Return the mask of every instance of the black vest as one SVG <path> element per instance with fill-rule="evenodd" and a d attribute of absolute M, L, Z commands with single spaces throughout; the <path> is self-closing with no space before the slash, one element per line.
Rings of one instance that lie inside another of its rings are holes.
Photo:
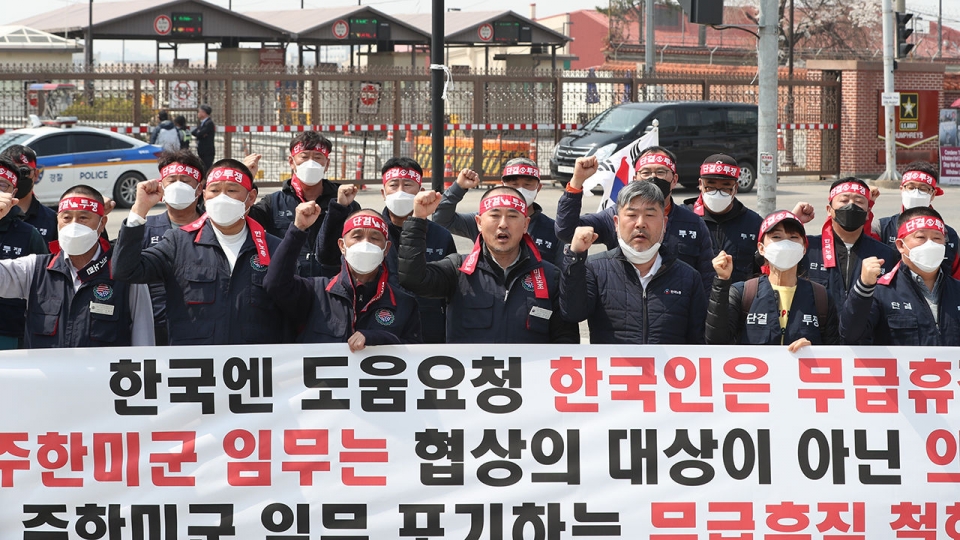
<path fill-rule="evenodd" d="M 25 340 L 25 348 L 109 347 L 131 346 L 132 317 L 129 306 L 129 284 L 112 280 L 109 261 L 112 254 L 108 249 L 79 272 L 83 283 L 75 293 L 69 263 L 61 254 L 38 256 L 28 300 Z"/>
<path fill-rule="evenodd" d="M 6 230 L 0 232 L 0 259 L 15 259 L 32 253 L 30 247 L 33 227 L 23 222 L 17 217 L 9 215 L 4 220 L 6 224 Z M 19 338 L 23 336 L 24 328 L 26 301 L 18 298 L 0 298 L 0 335 Z"/>

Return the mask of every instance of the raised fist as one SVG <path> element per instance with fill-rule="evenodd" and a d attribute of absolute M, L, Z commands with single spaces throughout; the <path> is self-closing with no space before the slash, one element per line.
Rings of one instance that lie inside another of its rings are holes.
<path fill-rule="evenodd" d="M 578 157 L 575 163 L 573 175 L 569 183 L 576 189 L 582 189 L 584 182 L 598 171 L 599 162 L 595 156 Z"/>
<path fill-rule="evenodd" d="M 872 286 L 876 284 L 883 271 L 882 266 L 885 261 L 876 257 L 870 257 L 863 260 L 861 266 L 860 280 L 867 286 Z"/>
<path fill-rule="evenodd" d="M 598 239 L 599 235 L 595 233 L 593 227 L 586 226 L 576 227 L 571 243 L 571 250 L 577 253 L 583 253 L 587 252 L 594 242 Z"/>
<path fill-rule="evenodd" d="M 480 183 L 480 177 L 478 173 L 468 168 L 463 168 L 460 172 L 456 181 L 459 186 L 465 190 L 468 190 L 477 187 Z"/>
<path fill-rule="evenodd" d="M 135 201 L 130 211 L 145 219 L 149 210 L 161 202 L 163 198 L 163 188 L 159 179 L 153 179 L 141 182 L 137 184 Z"/>
<path fill-rule="evenodd" d="M 294 223 L 296 227 L 302 231 L 309 229 L 317 220 L 321 214 L 321 207 L 314 201 L 308 201 L 298 205 L 295 210 L 295 219 Z"/>
<path fill-rule="evenodd" d="M 798 202 L 792 211 L 800 220 L 804 224 L 808 223 L 815 218 L 815 214 L 814 207 L 808 203 L 804 202 Z"/>
<path fill-rule="evenodd" d="M 243 158 L 242 162 L 250 171 L 253 177 L 256 178 L 259 168 L 259 163 L 262 157 L 260 154 L 250 154 Z"/>
<path fill-rule="evenodd" d="M 415 198 L 413 216 L 419 218 L 426 219 L 430 217 L 439 205 L 442 199 L 442 195 L 440 193 L 430 190 L 418 192 Z"/>
<path fill-rule="evenodd" d="M 343 206 L 348 206 L 353 203 L 358 192 L 358 186 L 354 184 L 342 184 L 338 190 L 337 203 Z"/>
<path fill-rule="evenodd" d="M 0 192 L 0 219 L 6 216 L 13 207 L 20 201 L 11 194 Z"/>
<path fill-rule="evenodd" d="M 722 280 L 729 280 L 732 274 L 733 266 L 733 257 L 722 250 L 712 261 L 712 265 L 716 272 L 718 277 Z"/>

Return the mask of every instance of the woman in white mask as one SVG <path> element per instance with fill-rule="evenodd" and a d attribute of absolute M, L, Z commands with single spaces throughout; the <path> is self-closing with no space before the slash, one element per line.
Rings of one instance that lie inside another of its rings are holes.
<path fill-rule="evenodd" d="M 902 260 L 886 274 L 881 274 L 884 261 L 873 257 L 863 260 L 859 279 L 845 301 L 840 317 L 840 326 L 845 342 L 852 345 L 935 346 L 960 346 L 960 281 L 953 279 L 942 269 L 947 233 L 947 228 L 940 214 L 930 207 L 917 207 L 903 211 L 899 218 L 896 245 Z"/>
<path fill-rule="evenodd" d="M 708 344 L 786 345 L 791 353 L 811 344 L 836 344 L 840 342 L 836 309 L 823 286 L 798 276 L 798 265 L 806 251 L 807 241 L 803 224 L 797 216 L 788 211 L 777 211 L 764 218 L 759 231 L 757 249 L 764 262 L 762 276 L 733 284 L 731 278 L 734 259 L 723 251 L 712 261 L 717 274 L 710 292 L 705 337 Z"/>
<path fill-rule="evenodd" d="M 421 326 L 416 299 L 397 285 L 384 261 L 384 255 L 390 248 L 386 221 L 373 210 L 361 210 L 350 215 L 343 225 L 339 245 L 343 260 L 341 272 L 332 278 L 298 276 L 295 272 L 297 255 L 307 238 L 307 231 L 320 216 L 320 207 L 312 200 L 296 207 L 295 220 L 277 250 L 264 281 L 265 288 L 278 302 L 288 317 L 303 328 L 296 338 L 299 343 L 347 343 L 353 353 L 371 345 L 411 343 L 422 343 Z"/>

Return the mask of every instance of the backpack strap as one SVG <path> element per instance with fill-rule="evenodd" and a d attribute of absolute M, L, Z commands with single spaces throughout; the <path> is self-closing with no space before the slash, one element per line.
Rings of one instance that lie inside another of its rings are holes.
<path fill-rule="evenodd" d="M 822 328 L 826 323 L 828 315 L 828 294 L 826 289 L 822 284 L 811 281 L 810 282 L 813 288 L 815 304 L 817 309 L 818 319 Z"/>
<path fill-rule="evenodd" d="M 741 319 L 745 319 L 750 310 L 750 309 L 758 291 L 759 278 L 756 277 L 745 281 L 741 302 Z"/>

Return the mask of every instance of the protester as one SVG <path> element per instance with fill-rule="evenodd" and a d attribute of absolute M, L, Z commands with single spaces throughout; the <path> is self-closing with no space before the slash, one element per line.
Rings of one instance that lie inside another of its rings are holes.
<path fill-rule="evenodd" d="M 180 134 L 175 124 L 169 118 L 168 112 L 160 110 L 158 114 L 159 123 L 151 135 L 150 142 L 151 143 L 162 147 L 164 151 L 172 152 L 180 149 L 181 141 Z"/>
<path fill-rule="evenodd" d="M 28 147 L 20 145 L 12 145 L 0 152 L 0 159 L 5 159 L 18 165 L 20 176 L 15 196 L 19 201 L 18 206 L 23 213 L 23 220 L 37 229 L 47 243 L 57 240 L 58 225 L 56 212 L 41 204 L 34 194 L 34 185 L 39 177 L 36 153 Z"/>
<path fill-rule="evenodd" d="M 158 243 L 169 230 L 185 226 L 197 220 L 201 214 L 198 207 L 205 172 L 202 161 L 194 154 L 188 150 L 161 153 L 158 165 L 163 193 L 163 199 L 166 209 L 163 213 L 147 216 L 142 247 L 146 249 Z M 155 333 L 157 345 L 168 345 L 165 285 L 162 281 L 148 283 L 154 312 Z"/>
<path fill-rule="evenodd" d="M 706 158 L 700 168 L 699 188 L 700 196 L 683 201 L 685 206 L 703 219 L 709 231 L 714 255 L 723 252 L 731 256 L 733 260 L 733 268 L 731 278 L 733 282 L 744 281 L 760 272 L 756 261 L 757 233 L 763 220 L 758 214 L 744 205 L 737 197 L 740 168 L 734 158 L 724 154 L 715 154 Z"/>
<path fill-rule="evenodd" d="M 950 277 L 942 266 L 947 235 L 947 229 L 939 213 L 928 205 L 905 209 L 899 216 L 896 246 L 902 258 L 889 272 L 883 273 L 884 260 L 873 256 L 864 260 L 852 293 L 848 295 L 840 316 L 840 329 L 846 343 L 856 345 L 927 346 L 960 346 L 960 282 Z"/>
<path fill-rule="evenodd" d="M 706 343 L 712 344 L 787 345 L 790 352 L 794 352 L 807 345 L 836 344 L 840 343 L 836 308 L 823 286 L 798 276 L 798 265 L 806 250 L 807 240 L 803 224 L 797 216 L 787 211 L 776 211 L 763 220 L 759 230 L 759 240 L 756 247 L 765 262 L 763 276 L 735 283 L 732 277 L 736 264 L 732 256 L 723 251 L 712 261 L 717 272 L 710 294 L 706 322 Z"/>
<path fill-rule="evenodd" d="M 673 204 L 671 193 L 678 183 L 675 155 L 667 149 L 654 145 L 642 151 L 635 165 L 634 181 L 650 182 L 660 189 L 664 199 L 667 222 L 666 236 L 676 240 L 678 258 L 701 273 L 704 291 L 709 287 L 715 274 L 711 262 L 713 251 L 709 230 L 702 219 L 684 206 Z M 569 243 L 577 226 L 592 227 L 598 236 L 598 241 L 613 250 L 618 244 L 617 230 L 614 222 L 615 206 L 610 206 L 599 212 L 580 216 L 584 182 L 598 171 L 598 162 L 595 156 L 577 158 L 573 175 L 558 203 L 555 231 L 558 239 Z"/>
<path fill-rule="evenodd" d="M 473 250 L 468 255 L 452 254 L 439 261 L 426 262 L 426 243 L 427 218 L 434 213 L 442 198 L 440 194 L 432 191 L 420 192 L 415 199 L 413 215 L 404 222 L 399 253 L 399 276 L 401 285 L 418 296 L 446 299 L 448 305 L 446 334 L 448 343 L 579 343 L 579 334 L 576 325 L 563 321 L 557 308 L 558 272 L 552 264 L 544 260 L 528 233 L 529 220 L 526 203 L 521 193 L 514 188 L 499 186 L 486 192 L 480 201 L 480 211 L 476 219 L 479 231 Z"/>
<path fill-rule="evenodd" d="M 587 251 L 600 236 L 590 227 L 579 227 L 565 253 L 560 283 L 560 309 L 564 318 L 572 322 L 588 321 L 591 343 L 656 344 L 702 344 L 706 301 L 700 273 L 676 257 L 676 240 L 666 234 L 667 219 L 662 191 L 650 182 L 633 182 L 619 191 L 614 220 L 619 247 L 587 259 Z"/>
<path fill-rule="evenodd" d="M 197 144 L 197 153 L 204 165 L 204 168 L 209 171 L 213 164 L 215 157 L 215 136 L 216 130 L 215 125 L 211 117 L 212 109 L 210 105 L 203 104 L 198 107 L 198 126 L 191 131 L 192 136 L 196 138 Z"/>
<path fill-rule="evenodd" d="M 292 338 L 292 328 L 271 296 L 263 289 L 263 281 L 270 259 L 280 240 L 266 233 L 258 223 L 245 215 L 256 199 L 257 191 L 248 168 L 239 161 L 226 159 L 217 162 L 207 175 L 203 195 L 207 212 L 189 225 L 168 231 L 158 243 L 146 249 L 142 248 L 147 212 L 164 198 L 164 187 L 158 179 L 138 183 L 135 202 L 125 224 L 121 229 L 113 259 L 115 278 L 138 283 L 163 281 L 167 294 L 167 313 L 169 345 L 283 343 Z"/>
<path fill-rule="evenodd" d="M 111 275 L 111 246 L 100 236 L 107 222 L 102 194 L 87 185 L 77 185 L 68 189 L 60 199 L 57 213 L 59 241 L 51 244 L 51 254 L 39 255 L 33 254 L 14 259 L 0 260 L 0 297 L 26 299 L 25 348 L 154 346 L 154 329 L 149 291 L 145 285 L 131 285 Z M 0 218 L 6 216 L 18 200 L 3 192 L 0 196 Z"/>
<path fill-rule="evenodd" d="M 938 185 L 938 173 L 936 168 L 933 164 L 923 161 L 915 161 L 908 165 L 902 176 L 900 190 L 902 204 L 901 212 L 907 209 L 924 206 L 931 207 L 934 198 L 944 194 L 943 190 Z M 945 258 L 942 266 L 946 273 L 955 278 L 960 278 L 960 256 L 958 256 L 958 246 L 960 242 L 956 230 L 946 224 L 947 233 Z M 892 248 L 896 249 L 898 214 L 882 218 L 874 223 L 874 230 L 880 240 Z"/>
<path fill-rule="evenodd" d="M 807 252 L 800 264 L 800 275 L 825 286 L 835 306 L 841 306 L 860 273 L 861 262 L 870 256 L 885 260 L 883 270 L 888 271 L 896 261 L 896 253 L 889 247 L 865 234 L 871 199 L 870 188 L 862 181 L 852 176 L 834 181 L 830 188 L 827 208 L 828 216 L 823 226 L 822 235 L 809 236 Z"/>
<path fill-rule="evenodd" d="M 40 233 L 32 226 L 23 221 L 23 211 L 13 203 L 21 176 L 20 167 L 6 159 L 0 158 L 0 197 L 6 200 L 8 205 L 13 205 L 7 214 L 0 219 L 0 260 L 13 259 L 33 254 L 41 255 L 48 253 L 47 245 Z M 26 301 L 21 298 L 0 298 L 0 350 L 18 349 L 22 346 L 24 331 Z"/>
<path fill-rule="evenodd" d="M 192 138 L 190 130 L 186 123 L 186 119 L 183 115 L 179 115 L 174 118 L 174 123 L 177 129 L 180 140 L 180 150 L 189 150 Z"/>
<path fill-rule="evenodd" d="M 554 220 L 545 215 L 541 206 L 534 201 L 542 188 L 539 168 L 535 162 L 527 158 L 517 157 L 506 162 L 501 178 L 501 184 L 517 189 L 522 195 L 531 212 L 528 233 L 544 259 L 553 262 L 558 261 L 562 255 L 562 246 L 557 239 Z M 479 233 L 475 219 L 476 213 L 456 213 L 457 205 L 462 201 L 468 190 L 479 186 L 481 182 L 479 174 L 470 169 L 463 169 L 459 174 L 457 180 L 445 191 L 441 202 L 432 218 L 434 222 L 446 228 L 453 234 L 470 239 L 476 238 Z"/>
<path fill-rule="evenodd" d="M 391 248 L 386 222 L 373 210 L 361 210 L 349 216 L 343 226 L 339 245 L 342 255 L 342 271 L 333 278 L 318 277 L 306 278 L 295 275 L 297 256 L 306 240 L 308 228 L 320 217 L 321 209 L 315 201 L 298 204 L 294 221 L 277 250 L 264 282 L 267 292 L 274 297 L 290 319 L 303 327 L 297 338 L 300 343 L 347 342 L 352 352 L 363 350 L 365 346 L 422 342 L 420 318 L 416 299 L 397 285 L 393 275 L 384 261 L 384 253 Z"/>
<path fill-rule="evenodd" d="M 287 160 L 292 172 L 291 178 L 284 182 L 281 189 L 263 198 L 250 209 L 250 217 L 261 224 L 269 234 L 282 238 L 294 220 L 296 207 L 303 202 L 315 201 L 323 211 L 337 198 L 338 184 L 325 179 L 332 143 L 316 131 L 306 131 L 298 135 L 290 142 Z M 341 266 L 337 263 L 326 273 L 316 258 L 318 233 L 326 216 L 322 214 L 308 230 L 307 242 L 303 246 L 297 265 L 297 274 L 306 277 L 325 275 L 331 277 L 339 272 Z M 351 205 L 349 211 L 359 210 L 359 205 Z"/>
<path fill-rule="evenodd" d="M 415 160 L 405 157 L 387 159 L 381 170 L 383 185 L 381 193 L 386 203 L 381 215 L 388 228 L 389 246 L 385 254 L 385 261 L 390 273 L 396 277 L 398 266 L 398 255 L 397 251 L 404 222 L 412 215 L 415 197 L 422 189 L 422 168 Z M 317 239 L 318 251 L 317 258 L 325 270 L 335 264 L 337 271 L 341 271 L 342 243 L 342 231 L 352 207 L 357 205 L 353 202 L 358 190 L 356 185 L 343 185 L 339 187 L 337 200 L 330 203 Z M 443 299 L 418 297 L 419 314 L 422 327 L 423 341 L 427 343 L 445 343 L 446 319 L 446 304 Z M 429 220 L 426 224 L 426 262 L 437 261 L 457 252 L 456 245 L 449 231 Z"/>

